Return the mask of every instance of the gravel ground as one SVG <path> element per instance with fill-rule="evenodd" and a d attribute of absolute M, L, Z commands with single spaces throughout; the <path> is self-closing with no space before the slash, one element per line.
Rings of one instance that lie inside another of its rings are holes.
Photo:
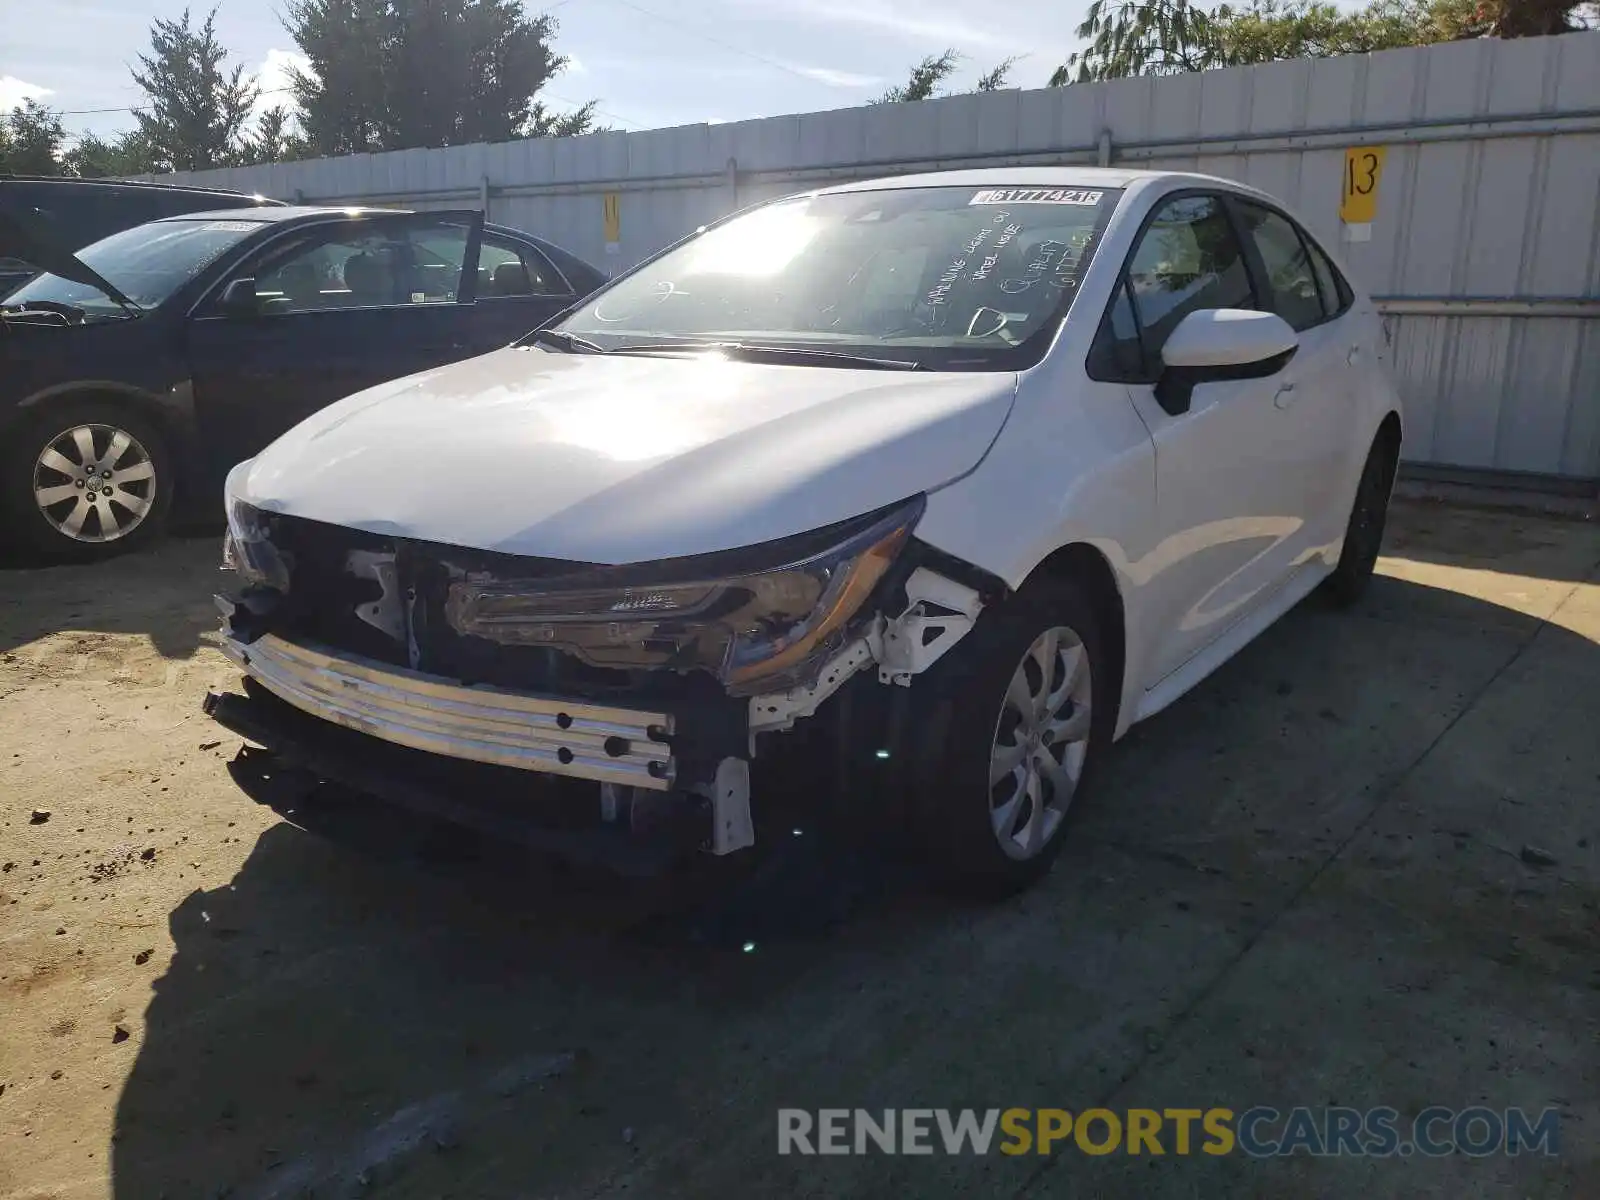
<path fill-rule="evenodd" d="M 1600 530 L 1580 522 L 1402 504 L 1371 596 L 1351 615 L 1306 603 L 1190 696 L 1118 744 L 1054 874 L 1030 895 L 989 909 L 947 904 L 883 866 L 792 855 L 795 882 L 761 892 L 713 869 L 643 885 L 555 867 L 388 814 L 379 806 L 278 771 L 199 714 L 201 694 L 234 678 L 212 643 L 215 539 L 180 540 L 98 567 L 0 570 L 0 1197 L 651 1196 L 1600 1196 Z M 1232 1107 L 1336 1104 L 1560 1109 L 1560 1156 L 1421 1159 L 1086 1156 L 1067 1144 L 1050 1157 L 779 1157 L 777 1107 Z"/>

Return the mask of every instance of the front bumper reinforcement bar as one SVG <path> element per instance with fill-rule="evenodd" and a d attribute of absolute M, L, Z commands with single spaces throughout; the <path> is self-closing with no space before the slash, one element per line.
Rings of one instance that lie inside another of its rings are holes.
<path fill-rule="evenodd" d="M 449 757 L 551 774 L 659 790 L 672 789 L 677 769 L 670 744 L 675 722 L 670 713 L 637 711 L 517 692 L 487 685 L 468 685 L 352 655 L 287 641 L 269 633 L 248 644 L 224 637 L 222 652 L 273 695 L 312 715 L 396 744 Z"/>

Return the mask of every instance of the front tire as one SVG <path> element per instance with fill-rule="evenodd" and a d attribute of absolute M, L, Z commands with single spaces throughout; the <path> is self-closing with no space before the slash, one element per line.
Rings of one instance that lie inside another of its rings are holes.
<path fill-rule="evenodd" d="M 1113 731 L 1115 694 L 1097 612 L 1086 590 L 1071 581 L 1037 581 L 983 615 L 976 629 L 939 664 L 912 685 L 928 698 L 916 705 L 921 749 L 911 812 L 940 878 L 959 891 L 1000 899 L 1023 889 L 1047 872 L 1062 846 L 1069 817 L 1080 809 L 1083 795 Z"/>
<path fill-rule="evenodd" d="M 1324 583 L 1326 593 L 1335 606 L 1342 608 L 1353 606 L 1363 595 L 1372 577 L 1381 548 L 1389 501 L 1398 465 L 1398 452 L 1391 439 L 1380 434 L 1371 447 L 1357 487 L 1338 565 Z"/>
<path fill-rule="evenodd" d="M 161 429 L 143 415 L 118 404 L 97 400 L 79 400 L 50 405 L 7 436 L 0 454 L 0 504 L 8 531 L 23 548 L 57 562 L 88 562 L 137 548 L 161 534 L 171 504 L 175 479 Z"/>

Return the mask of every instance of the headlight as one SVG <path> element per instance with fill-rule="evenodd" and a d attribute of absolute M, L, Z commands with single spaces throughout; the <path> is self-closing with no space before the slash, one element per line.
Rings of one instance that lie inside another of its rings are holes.
<path fill-rule="evenodd" d="M 794 541 L 774 545 L 769 569 L 693 573 L 696 564 L 715 569 L 733 562 L 760 562 L 763 548 L 660 564 L 654 569 L 661 582 L 648 581 L 640 567 L 605 569 L 587 576 L 536 580 L 492 580 L 474 576 L 451 585 L 445 614 L 456 633 L 517 645 L 543 645 L 568 651 L 596 666 L 709 670 L 736 694 L 770 690 L 803 676 L 834 644 L 901 551 L 924 507 L 920 498 L 841 530 L 837 540 L 817 545 L 818 535 L 807 537 L 805 550 L 786 562 L 782 554 Z"/>
<path fill-rule="evenodd" d="M 287 566 L 268 538 L 263 513 L 249 504 L 229 496 L 226 502 L 228 527 L 223 550 L 223 568 L 237 571 L 249 583 L 269 587 L 286 592 L 289 586 L 289 574 Z"/>

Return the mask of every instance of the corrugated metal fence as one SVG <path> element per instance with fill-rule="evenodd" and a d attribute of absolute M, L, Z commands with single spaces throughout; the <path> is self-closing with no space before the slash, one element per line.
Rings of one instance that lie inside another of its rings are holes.
<path fill-rule="evenodd" d="M 1600 51 L 1600 32 L 1513 41 L 1473 41 L 1375 54 L 1039 90 L 992 93 L 711 125 L 392 153 L 196 173 L 183 178 L 291 199 L 484 208 L 493 220 L 538 232 L 599 263 L 620 268 L 735 207 L 833 181 L 965 166 L 1097 163 L 1195 170 L 1244 180 L 1285 199 L 1337 252 L 1388 312 L 1409 413 L 1408 460 L 1458 472 L 1511 472 L 1587 486 L 1600 479 Z M 1341 224 L 1339 213 L 1346 148 L 1387 146 L 1375 218 L 1366 229 Z M 618 194 L 620 241 L 607 247 L 602 210 L 607 193 Z"/>

